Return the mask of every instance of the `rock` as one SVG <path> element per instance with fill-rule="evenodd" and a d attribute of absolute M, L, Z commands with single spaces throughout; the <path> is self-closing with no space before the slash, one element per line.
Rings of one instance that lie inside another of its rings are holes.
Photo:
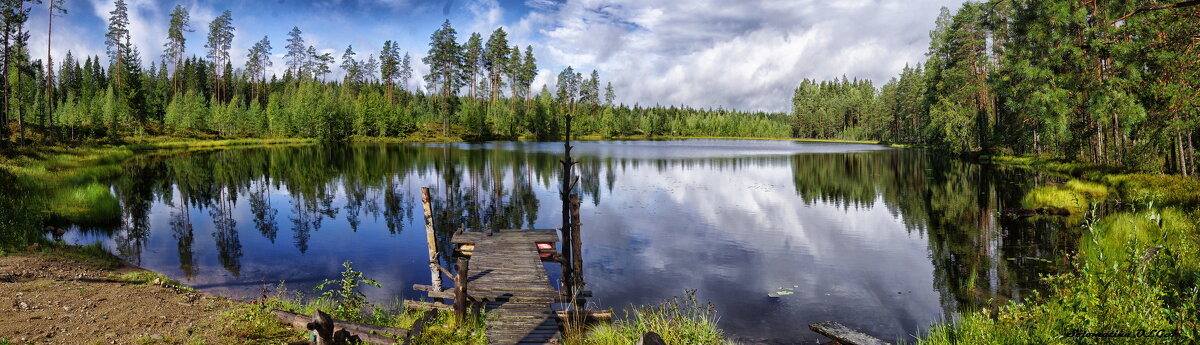
<path fill-rule="evenodd" d="M 19 302 L 18 305 L 20 309 L 25 310 L 29 310 L 29 305 L 25 302 Z"/>
<path fill-rule="evenodd" d="M 160 334 L 153 334 L 149 336 L 150 339 L 155 340 L 159 340 L 163 339 L 164 336 Z"/>
<path fill-rule="evenodd" d="M 154 286 L 155 285 L 161 286 L 162 284 L 162 283 L 161 279 L 157 278 L 155 278 L 153 282 Z"/>
<path fill-rule="evenodd" d="M 665 343 L 661 337 L 657 333 L 653 332 L 648 332 L 636 343 L 639 345 L 665 345 Z"/>

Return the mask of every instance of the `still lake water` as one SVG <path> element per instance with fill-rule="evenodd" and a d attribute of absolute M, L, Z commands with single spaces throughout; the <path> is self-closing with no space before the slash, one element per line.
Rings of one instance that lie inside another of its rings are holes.
<path fill-rule="evenodd" d="M 679 141 L 597 141 L 576 143 L 578 165 L 586 288 L 594 292 L 593 305 L 618 309 L 631 304 L 654 304 L 696 288 L 698 298 L 715 303 L 721 326 L 731 337 L 752 343 L 813 343 L 822 338 L 807 329 L 808 324 L 831 319 L 888 340 L 907 339 L 959 311 L 1016 300 L 1038 287 L 1037 274 L 1061 271 L 1060 254 L 1074 244 L 1051 223 L 1001 216 L 1000 210 L 1018 207 L 1024 193 L 1046 179 L 1025 171 L 984 166 L 913 150 L 891 149 L 874 145 L 735 140 L 687 140 Z M 459 229 L 560 227 L 561 143 L 498 142 L 481 144 L 312 145 L 222 150 L 181 154 L 139 156 L 129 162 L 111 188 L 123 206 L 121 227 L 74 229 L 65 236 L 68 242 L 83 244 L 99 241 L 128 261 L 211 293 L 252 298 L 283 280 L 289 290 L 309 292 L 320 281 L 337 278 L 345 260 L 384 286 L 364 290 L 375 301 L 423 297 L 410 286 L 430 282 L 419 188 L 431 187 L 439 245 L 446 253 L 451 232 Z M 559 268 L 546 264 L 552 279 L 558 281 Z"/>

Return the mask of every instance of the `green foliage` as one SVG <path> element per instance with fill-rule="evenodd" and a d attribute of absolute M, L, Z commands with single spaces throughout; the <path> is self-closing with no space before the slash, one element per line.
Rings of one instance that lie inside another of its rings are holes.
<path fill-rule="evenodd" d="M 458 122 L 464 125 L 466 130 L 477 135 L 486 137 L 491 131 L 487 121 L 486 115 L 482 106 L 479 102 L 469 102 L 458 108 L 457 116 Z"/>
<path fill-rule="evenodd" d="M 325 300 L 333 300 L 337 302 L 331 314 L 336 319 L 361 322 L 363 318 L 364 307 L 368 306 L 365 296 L 358 288 L 362 285 L 381 287 L 379 283 L 373 280 L 365 278 L 362 273 L 353 269 L 351 261 L 343 262 L 344 269 L 341 280 L 326 280 L 313 289 L 318 292 L 324 291 L 318 301 Z"/>
<path fill-rule="evenodd" d="M 195 91 L 188 91 L 187 93 L 179 97 L 174 98 L 168 105 L 164 119 L 164 124 L 178 130 L 204 131 L 208 129 L 209 122 L 208 118 L 209 112 L 207 105 L 207 101 Z"/>

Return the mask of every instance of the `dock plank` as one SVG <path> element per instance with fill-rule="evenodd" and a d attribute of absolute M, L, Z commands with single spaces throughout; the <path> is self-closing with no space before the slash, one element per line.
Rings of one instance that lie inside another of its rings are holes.
<path fill-rule="evenodd" d="M 561 332 L 552 304 L 560 302 L 561 296 L 552 286 L 535 243 L 559 241 L 557 230 L 501 230 L 490 235 L 476 232 L 454 234 L 451 243 L 472 245 L 467 291 L 472 300 L 483 303 L 488 315 L 485 326 L 489 344 L 551 344 L 561 341 Z M 428 291 L 430 297 L 440 298 L 453 297 L 451 291 Z"/>

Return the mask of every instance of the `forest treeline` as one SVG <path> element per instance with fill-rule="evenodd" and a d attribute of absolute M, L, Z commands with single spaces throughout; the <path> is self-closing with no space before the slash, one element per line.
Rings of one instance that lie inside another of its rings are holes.
<path fill-rule="evenodd" d="M 116 0 L 104 37 L 107 56 L 75 56 L 70 51 L 60 63 L 28 55 L 30 28 L 24 24 L 39 1 L 3 1 L 3 59 L 7 75 L 2 84 L 5 105 L 0 115 L 0 146 L 8 147 L 15 143 L 49 143 L 142 134 L 293 137 L 307 137 L 336 140 L 352 136 L 401 137 L 418 130 L 477 139 L 529 137 L 547 141 L 561 137 L 564 115 L 576 115 L 572 125 L 576 134 L 623 135 L 787 137 L 791 131 L 786 113 L 747 113 L 733 110 L 615 104 L 615 91 L 610 82 L 602 89 L 598 72 L 585 74 L 568 67 L 559 73 L 556 91 L 531 89 L 538 70 L 532 46 L 521 47 L 509 41 L 506 32 L 500 27 L 486 37 L 476 32 L 461 41 L 448 20 L 431 35 L 427 55 L 418 61 L 390 40 L 384 42 L 379 52 L 356 51 L 349 45 L 338 58 L 304 42 L 301 29 L 295 26 L 287 36 L 284 61 L 272 61 L 273 47 L 269 36 L 257 41 L 245 54 L 247 63 L 237 67 L 230 61 L 232 39 L 237 33 L 232 13 L 227 10 L 203 28 L 197 28 L 185 7 L 177 4 L 171 13 L 161 58 L 145 65 L 139 48 L 131 43 L 129 9 L 124 0 Z M 59 16 L 65 12 L 62 0 L 53 0 L 38 8 Z M 199 29 L 207 32 L 205 42 L 191 43 L 185 34 Z M 413 76 L 414 63 L 426 63 L 430 74 Z M 203 45 L 205 56 L 186 55 L 188 46 Z M 287 68 L 281 77 L 267 71 L 278 62 Z M 410 81 L 426 83 L 424 89 L 409 89 Z M 329 78 L 336 68 L 342 71 L 343 78 Z"/>
<path fill-rule="evenodd" d="M 796 132 L 801 137 L 886 140 L 891 142 L 923 144 L 956 152 L 985 152 L 1051 155 L 1066 159 L 1188 175 L 1197 173 L 1194 139 L 1200 128 L 1200 6 L 1200 2 L 1021 0 L 994 0 L 965 3 L 958 11 L 940 10 L 924 62 L 908 67 L 877 90 L 868 80 L 802 81 L 794 92 L 793 109 Z"/>

